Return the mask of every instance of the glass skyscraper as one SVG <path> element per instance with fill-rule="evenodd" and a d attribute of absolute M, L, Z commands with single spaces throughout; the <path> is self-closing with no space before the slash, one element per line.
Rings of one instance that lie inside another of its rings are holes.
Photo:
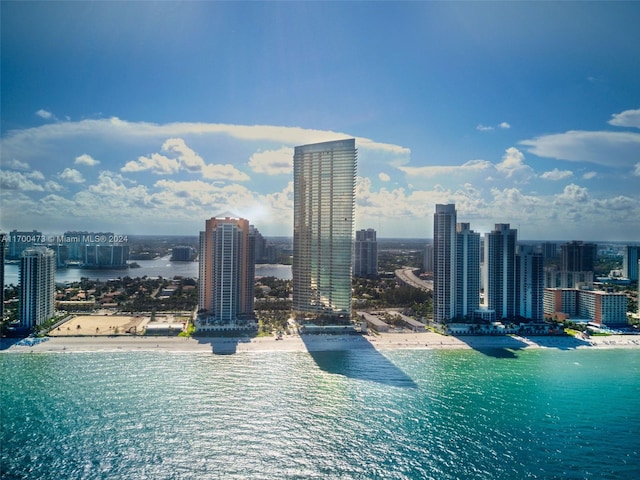
<path fill-rule="evenodd" d="M 294 229 L 293 282 L 293 309 L 300 315 L 317 319 L 326 324 L 337 324 L 349 322 L 351 309 L 352 242 L 354 226 L 355 191 L 357 152 L 354 138 L 294 147 Z"/>

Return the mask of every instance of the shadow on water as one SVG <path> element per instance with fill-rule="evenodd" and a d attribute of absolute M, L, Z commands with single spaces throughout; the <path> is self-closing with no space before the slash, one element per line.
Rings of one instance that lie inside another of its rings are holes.
<path fill-rule="evenodd" d="M 473 349 L 485 355 L 496 358 L 509 359 L 513 359 L 518 358 L 517 351 L 521 350 L 529 346 L 535 345 L 546 348 L 554 348 L 562 350 L 570 350 L 575 349 L 581 346 L 587 346 L 591 344 L 587 341 L 574 337 L 563 335 L 527 336 L 523 335 L 518 337 L 506 335 L 493 336 L 471 335 L 463 335 L 455 337 Z"/>
<path fill-rule="evenodd" d="M 301 338 L 306 347 L 309 354 L 321 370 L 331 374 L 340 375 L 350 378 L 364 380 L 404 388 L 417 388 L 417 384 L 399 368 L 383 355 L 365 338 L 359 335 L 326 335 L 302 334 Z"/>

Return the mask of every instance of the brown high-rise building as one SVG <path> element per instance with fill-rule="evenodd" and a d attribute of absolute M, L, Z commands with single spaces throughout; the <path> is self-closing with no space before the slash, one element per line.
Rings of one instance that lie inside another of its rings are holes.
<path fill-rule="evenodd" d="M 247 319 L 253 319 L 255 271 L 255 231 L 247 219 L 227 217 L 221 218 L 206 219 L 205 230 L 200 233 L 199 299 L 200 316 L 207 324 L 229 326 L 244 324 Z"/>

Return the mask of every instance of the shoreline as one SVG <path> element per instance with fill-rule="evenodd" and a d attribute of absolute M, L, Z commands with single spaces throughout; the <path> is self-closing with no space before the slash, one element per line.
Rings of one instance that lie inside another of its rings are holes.
<path fill-rule="evenodd" d="M 375 349 L 379 351 L 412 349 L 425 350 L 484 350 L 497 349 L 518 350 L 534 348 L 553 348 L 562 350 L 583 349 L 597 350 L 615 348 L 640 349 L 640 335 L 616 335 L 591 337 L 584 339 L 568 336 L 445 336 L 431 332 L 414 333 L 383 333 L 375 335 L 285 335 L 281 341 L 271 337 L 238 338 L 158 336 L 66 336 L 50 337 L 34 345 L 17 345 L 19 339 L 2 338 L 0 342 L 0 353 L 43 353 L 139 351 L 194 352 L 225 354 L 252 352 L 307 352 Z"/>

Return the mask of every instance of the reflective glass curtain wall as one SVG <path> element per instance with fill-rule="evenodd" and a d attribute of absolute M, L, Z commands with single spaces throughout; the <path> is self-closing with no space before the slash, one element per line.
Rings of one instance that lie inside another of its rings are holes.
<path fill-rule="evenodd" d="M 293 307 L 295 311 L 310 314 L 330 320 L 350 319 L 351 304 L 352 242 L 354 226 L 355 186 L 357 155 L 354 138 L 295 147 L 294 155 L 294 234 L 293 281 Z"/>

